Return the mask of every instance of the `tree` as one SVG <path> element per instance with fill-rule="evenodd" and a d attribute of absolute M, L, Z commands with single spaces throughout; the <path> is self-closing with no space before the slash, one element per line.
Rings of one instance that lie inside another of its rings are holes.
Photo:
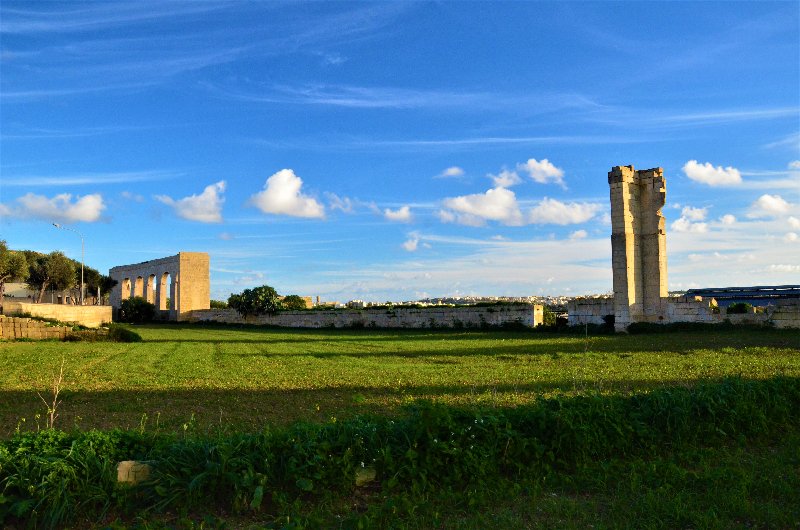
<path fill-rule="evenodd" d="M 40 255 L 33 263 L 29 263 L 29 276 L 27 280 L 28 287 L 39 292 L 37 299 L 37 303 L 41 303 L 45 292 L 48 287 L 60 290 L 71 288 L 75 285 L 75 267 L 72 261 L 61 252 L 56 251 L 46 255 Z"/>
<path fill-rule="evenodd" d="M 275 289 L 270 286 L 265 285 L 260 287 L 244 290 L 240 295 L 232 294 L 228 300 L 228 306 L 238 311 L 242 316 L 266 314 L 273 314 L 282 308 L 279 296 Z"/>
<path fill-rule="evenodd" d="M 119 320 L 131 323 L 143 323 L 152 321 L 155 314 L 155 305 L 149 302 L 142 297 L 138 296 L 122 300 L 119 311 Z"/>
<path fill-rule="evenodd" d="M 306 302 L 303 298 L 298 295 L 286 295 L 281 302 L 283 309 L 290 310 L 302 310 L 307 308 Z"/>
<path fill-rule="evenodd" d="M 5 282 L 15 279 L 20 280 L 25 280 L 28 275 L 28 271 L 27 262 L 23 253 L 9 250 L 5 241 L 0 239 L 0 309 L 3 303 L 5 288 Z"/>

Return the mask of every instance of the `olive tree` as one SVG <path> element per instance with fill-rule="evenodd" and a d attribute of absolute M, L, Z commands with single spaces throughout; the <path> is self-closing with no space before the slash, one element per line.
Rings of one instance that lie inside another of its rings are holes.
<path fill-rule="evenodd" d="M 281 302 L 283 309 L 290 310 L 302 310 L 307 308 L 306 302 L 303 298 L 298 295 L 286 295 Z"/>
<path fill-rule="evenodd" d="M 49 287 L 59 290 L 67 289 L 74 287 L 76 279 L 76 273 L 74 263 L 61 252 L 56 251 L 46 255 L 40 255 L 36 258 L 35 262 L 29 265 L 29 276 L 27 280 L 28 287 L 34 290 L 38 290 L 37 303 L 41 303 L 43 299 L 45 291 Z"/>
<path fill-rule="evenodd" d="M 282 307 L 279 295 L 273 287 L 265 285 L 263 286 L 245 290 L 240 294 L 232 294 L 228 300 L 228 306 L 234 309 L 243 316 L 266 314 L 273 314 L 280 310 Z"/>
<path fill-rule="evenodd" d="M 15 280 L 25 280 L 28 276 L 28 268 L 24 253 L 9 250 L 5 241 L 0 239 L 0 307 L 2 307 L 5 290 L 5 285 L 6 281 Z"/>

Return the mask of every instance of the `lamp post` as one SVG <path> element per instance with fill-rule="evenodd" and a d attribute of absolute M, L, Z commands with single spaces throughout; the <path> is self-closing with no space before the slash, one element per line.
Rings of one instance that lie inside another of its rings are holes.
<path fill-rule="evenodd" d="M 67 227 L 57 223 L 52 223 L 53 226 L 57 228 L 66 230 L 71 231 L 79 235 L 81 239 L 81 275 L 80 298 L 80 305 L 84 305 L 84 257 L 85 253 L 84 238 L 82 234 L 73 228 Z"/>

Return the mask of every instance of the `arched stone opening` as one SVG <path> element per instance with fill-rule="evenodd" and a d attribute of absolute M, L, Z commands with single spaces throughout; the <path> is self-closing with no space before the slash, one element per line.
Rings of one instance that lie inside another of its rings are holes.
<path fill-rule="evenodd" d="M 130 278 L 124 278 L 121 283 L 121 300 L 129 299 L 131 296 L 131 282 Z"/>
<path fill-rule="evenodd" d="M 142 276 L 138 276 L 135 281 L 134 288 L 133 297 L 144 297 L 144 280 Z"/>
<path fill-rule="evenodd" d="M 148 302 L 155 304 L 156 296 L 156 278 L 155 274 L 150 274 L 147 280 L 146 291 L 146 295 L 145 297 Z"/>
<path fill-rule="evenodd" d="M 161 276 L 158 287 L 157 308 L 160 310 L 173 310 L 175 301 L 173 284 L 171 276 L 169 272 L 164 272 Z"/>

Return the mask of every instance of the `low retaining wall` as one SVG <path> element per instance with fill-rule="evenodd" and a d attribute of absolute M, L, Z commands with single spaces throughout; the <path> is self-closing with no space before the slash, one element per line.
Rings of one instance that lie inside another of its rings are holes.
<path fill-rule="evenodd" d="M 75 323 L 88 327 L 98 327 L 103 324 L 112 322 L 112 306 L 86 306 L 59 304 L 38 304 L 5 300 L 3 304 L 3 311 L 4 315 L 29 314 L 35 317 Z"/>
<path fill-rule="evenodd" d="M 321 328 L 332 327 L 336 328 L 355 327 L 400 328 L 476 328 L 488 326 L 497 327 L 513 324 L 518 324 L 528 327 L 535 327 L 543 322 L 543 309 L 542 305 L 524 304 L 506 306 L 430 308 L 408 308 L 400 307 L 389 309 L 331 310 L 282 311 L 274 315 L 249 316 L 245 319 L 239 313 L 232 309 L 195 310 L 190 312 L 188 320 L 192 322 L 214 322 L 234 324 L 253 324 L 303 328 Z"/>
<path fill-rule="evenodd" d="M 800 328 L 800 298 L 794 298 L 777 300 L 773 305 L 761 307 L 756 311 L 745 314 L 728 314 L 724 308 L 717 308 L 715 301 L 711 298 L 681 296 L 661 299 L 660 313 L 656 322 L 662 324 L 686 322 L 705 323 L 721 323 L 727 321 L 739 325 L 770 325 L 776 328 Z M 613 305 L 613 298 L 599 299 L 592 298 L 588 299 L 576 299 L 568 303 L 569 325 L 602 324 L 604 315 L 614 314 Z"/>
<path fill-rule="evenodd" d="M 62 326 L 49 326 L 43 322 L 23 317 L 12 317 L 0 315 L 0 338 L 8 340 L 15 339 L 57 339 L 62 340 L 71 332 L 71 328 Z"/>

